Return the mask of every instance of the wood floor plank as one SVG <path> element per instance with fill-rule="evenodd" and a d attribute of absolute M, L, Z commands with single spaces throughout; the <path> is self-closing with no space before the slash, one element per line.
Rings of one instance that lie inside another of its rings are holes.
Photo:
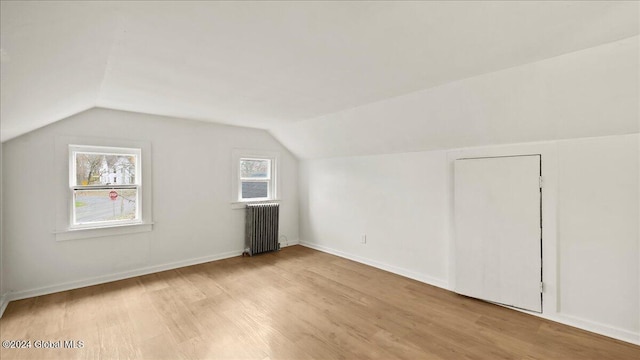
<path fill-rule="evenodd" d="M 11 302 L 0 322 L 1 340 L 28 340 L 33 345 L 30 349 L 0 349 L 1 359 L 146 359 L 410 359 L 640 359 L 640 347 L 456 294 L 368 266 L 299 246 L 292 246 L 275 253 L 251 257 L 237 257 L 34 298 Z M 83 341 L 82 348 L 35 349 L 35 341 Z"/>

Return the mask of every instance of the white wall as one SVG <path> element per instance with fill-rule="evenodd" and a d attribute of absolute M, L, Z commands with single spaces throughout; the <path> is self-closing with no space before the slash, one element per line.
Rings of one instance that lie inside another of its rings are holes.
<path fill-rule="evenodd" d="M 638 136 L 619 137 L 567 141 L 558 143 L 559 162 L 558 196 L 558 249 L 560 261 L 558 270 L 560 289 L 559 310 L 563 314 L 638 333 L 639 329 L 638 321 L 640 300 L 638 284 L 640 271 L 638 259 L 640 230 L 639 223 L 638 183 L 640 183 L 638 163 Z"/>
<path fill-rule="evenodd" d="M 302 238 L 307 244 L 360 260 L 423 281 L 445 287 L 447 283 L 447 206 L 447 171 L 446 152 L 431 152 L 316 160 L 301 162 L 300 182 L 301 190 L 300 211 Z M 361 243 L 362 235 L 366 235 L 366 244 Z"/>
<path fill-rule="evenodd" d="M 453 240 L 451 205 L 453 193 L 453 160 L 460 157 L 542 153 L 545 184 L 543 196 L 545 291 L 544 317 L 636 343 L 640 342 L 639 254 L 638 164 L 640 137 L 636 134 L 618 136 L 456 150 L 328 159 L 307 160 L 300 162 L 301 212 L 301 238 L 304 244 L 421 280 L 442 287 L 449 288 L 453 277 L 449 249 Z M 367 234 L 367 244 L 360 244 L 360 234 Z"/>
<path fill-rule="evenodd" d="M 297 160 L 265 131 L 103 109 L 93 109 L 3 143 L 3 185 L 6 190 L 2 205 L 4 212 L 4 241 L 6 290 L 11 291 L 10 298 L 15 299 L 158 270 L 240 254 L 244 246 L 244 211 L 231 209 L 232 185 L 231 162 L 233 149 L 238 148 L 276 152 L 280 154 L 281 233 L 287 237 L 290 245 L 298 242 Z M 151 143 L 152 170 L 151 177 L 153 189 L 153 231 L 142 233 L 63 241 L 57 241 L 55 236 L 57 209 L 56 181 L 49 179 L 69 160 L 55 152 L 56 140 L 65 137 L 126 139 Z"/>

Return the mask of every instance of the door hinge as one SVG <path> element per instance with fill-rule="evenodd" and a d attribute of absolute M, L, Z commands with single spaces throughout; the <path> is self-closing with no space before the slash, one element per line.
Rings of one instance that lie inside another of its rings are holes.
<path fill-rule="evenodd" d="M 543 181 L 543 177 L 541 176 L 539 176 L 539 188 L 542 189 L 544 184 Z"/>
<path fill-rule="evenodd" d="M 542 282 L 540 282 L 540 292 L 542 293 L 544 290 L 544 283 Z"/>

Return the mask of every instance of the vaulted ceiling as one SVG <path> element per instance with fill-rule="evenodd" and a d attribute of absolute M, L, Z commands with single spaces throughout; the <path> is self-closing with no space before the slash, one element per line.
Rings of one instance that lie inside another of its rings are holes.
<path fill-rule="evenodd" d="M 93 107 L 101 107 L 267 129 L 279 128 L 375 102 L 458 80 L 560 55 L 638 35 L 638 3 L 609 1 L 523 2 L 127 2 L 2 2 L 1 6 L 1 141 L 7 140 Z"/>

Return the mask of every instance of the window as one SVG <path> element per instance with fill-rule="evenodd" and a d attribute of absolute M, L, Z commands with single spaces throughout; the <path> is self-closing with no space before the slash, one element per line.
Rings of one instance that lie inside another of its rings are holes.
<path fill-rule="evenodd" d="M 70 171 L 69 180 L 71 201 L 70 228 L 93 228 L 140 223 L 142 218 L 141 210 L 142 198 L 141 186 L 142 182 L 141 149 L 137 148 L 127 148 L 69 145 L 70 162 L 69 167 Z"/>
<path fill-rule="evenodd" d="M 249 202 L 272 201 L 278 201 L 278 162 L 279 154 L 275 152 L 258 150 L 234 149 L 232 153 L 232 183 L 231 204 L 233 209 L 244 209 L 245 203 Z"/>
<path fill-rule="evenodd" d="M 274 200 L 274 187 L 272 179 L 273 165 L 272 159 L 266 158 L 240 158 L 239 163 L 239 169 L 240 173 L 239 180 L 239 201 Z"/>

